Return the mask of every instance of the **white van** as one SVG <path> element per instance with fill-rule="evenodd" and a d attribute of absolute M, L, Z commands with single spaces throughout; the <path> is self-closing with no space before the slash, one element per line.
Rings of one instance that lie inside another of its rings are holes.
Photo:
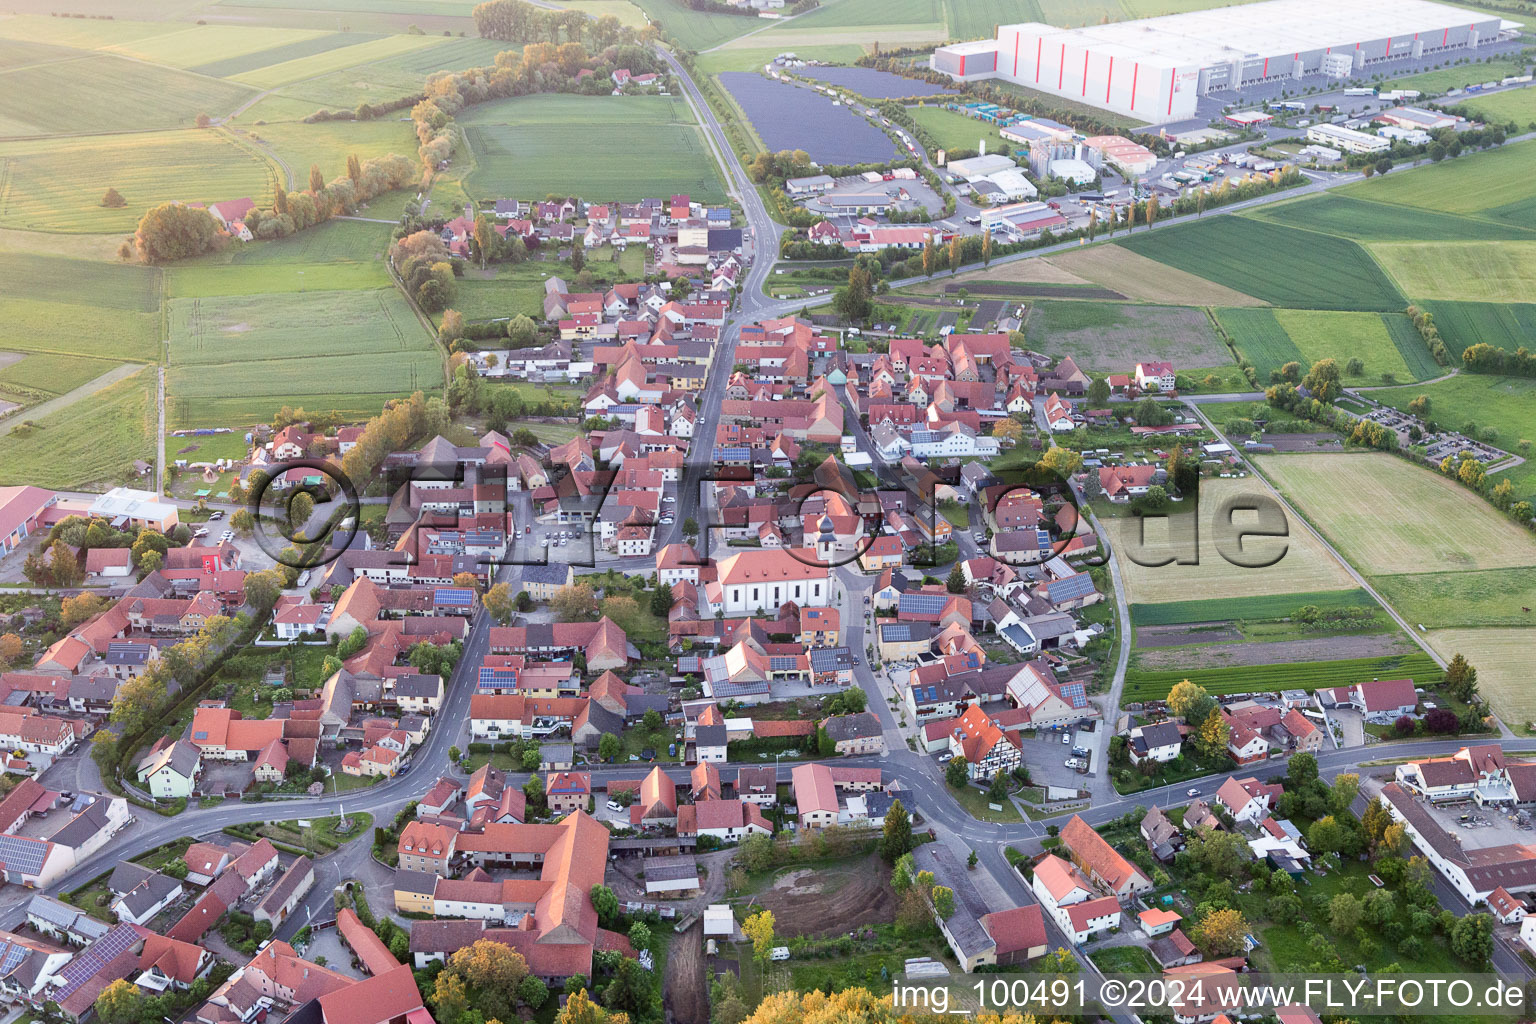
<path fill-rule="evenodd" d="M 621 812 L 625 810 L 624 805 L 614 800 L 608 800 L 605 807 L 610 811 L 615 812 Z"/>
<path fill-rule="evenodd" d="M 778 946 L 771 949 L 771 960 L 777 962 L 790 960 L 790 952 L 788 946 Z"/>

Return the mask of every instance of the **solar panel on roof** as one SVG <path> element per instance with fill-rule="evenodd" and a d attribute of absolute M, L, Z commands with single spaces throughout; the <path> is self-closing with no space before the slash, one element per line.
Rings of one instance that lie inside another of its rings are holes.
<path fill-rule="evenodd" d="M 39 840 L 10 835 L 0 835 L 0 861 L 4 862 L 8 875 L 22 874 L 35 875 L 42 870 L 47 843 Z"/>
<path fill-rule="evenodd" d="M 793 656 L 770 656 L 769 661 L 769 665 L 770 671 L 791 671 L 796 668 L 798 659 Z"/>
<path fill-rule="evenodd" d="M 481 689 L 516 687 L 518 679 L 518 672 L 514 669 L 482 666 L 479 672 L 478 684 Z"/>
<path fill-rule="evenodd" d="M 439 605 L 454 607 L 472 607 L 474 599 L 474 592 L 467 588 L 440 588 L 434 591 L 434 602 Z"/>
<path fill-rule="evenodd" d="M 1081 708 L 1087 705 L 1085 689 L 1082 683 L 1064 683 L 1060 688 L 1061 697 L 1075 708 Z"/>
<path fill-rule="evenodd" d="M 918 614 L 940 614 L 948 600 L 948 595 L 927 593 L 909 593 L 902 594 L 899 600 L 899 607 L 900 611 Z"/>

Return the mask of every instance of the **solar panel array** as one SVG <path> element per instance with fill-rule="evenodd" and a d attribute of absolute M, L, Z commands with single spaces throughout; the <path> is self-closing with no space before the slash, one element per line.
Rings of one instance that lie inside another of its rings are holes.
<path fill-rule="evenodd" d="M 1049 593 L 1052 600 L 1056 602 L 1084 597 L 1096 592 L 1091 576 L 1086 573 L 1075 573 L 1074 575 L 1053 581 L 1049 585 Z"/>
<path fill-rule="evenodd" d="M 771 672 L 788 672 L 795 671 L 798 666 L 798 658 L 794 656 L 775 655 L 769 657 L 769 668 Z"/>
<path fill-rule="evenodd" d="M 881 639 L 885 641 L 899 642 L 912 640 L 910 624 L 900 623 L 881 625 Z"/>
<path fill-rule="evenodd" d="M 482 666 L 479 671 L 478 685 L 480 689 L 507 689 L 516 688 L 518 681 L 518 673 L 516 669 L 487 666 Z"/>
<path fill-rule="evenodd" d="M 59 971 L 59 975 L 65 979 L 65 983 L 53 998 L 60 1002 L 92 978 L 108 963 L 134 946 L 141 939 L 134 926 L 123 924 L 115 927 L 101 938 L 87 947 Z"/>
<path fill-rule="evenodd" d="M 936 615 L 941 614 L 948 600 L 948 594 L 942 594 L 918 592 L 902 594 L 899 600 L 899 611 L 912 614 L 929 615 Z"/>
<path fill-rule="evenodd" d="M 1062 684 L 1060 688 L 1061 697 L 1074 708 L 1082 708 L 1088 706 L 1084 684 L 1076 682 Z"/>
<path fill-rule="evenodd" d="M 811 667 L 817 672 L 832 671 L 851 666 L 851 658 L 848 648 L 841 647 L 837 648 L 818 648 L 810 650 L 809 657 Z"/>
<path fill-rule="evenodd" d="M 439 588 L 434 591 L 434 603 L 439 606 L 468 608 L 473 606 L 475 596 L 474 591 L 468 588 Z"/>
<path fill-rule="evenodd" d="M 0 947 L 0 976 L 8 976 L 32 951 L 27 948 L 16 943 L 6 941 Z"/>

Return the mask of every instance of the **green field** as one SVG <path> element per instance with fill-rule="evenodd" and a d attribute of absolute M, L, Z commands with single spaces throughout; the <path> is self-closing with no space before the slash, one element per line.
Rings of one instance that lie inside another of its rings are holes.
<path fill-rule="evenodd" d="M 1394 79 L 1384 84 L 1382 88 L 1419 90 L 1430 95 L 1441 94 L 1451 89 L 1525 73 L 1528 69 L 1528 63 L 1509 59 L 1497 59 L 1490 63 L 1477 62 L 1462 63 L 1417 74 Z M 1449 97 L 1447 103 L 1461 102 L 1465 97 Z"/>
<path fill-rule="evenodd" d="M 1133 235 L 1114 243 L 1137 253 L 1280 306 L 1315 309 L 1401 311 L 1406 302 L 1363 248 L 1347 240 L 1253 220 L 1223 216 Z"/>
<path fill-rule="evenodd" d="M 64 394 L 106 373 L 119 363 L 109 360 L 51 353 L 28 354 L 20 360 L 0 368 L 0 399 L 29 404 Z"/>
<path fill-rule="evenodd" d="M 1361 242 L 1388 241 L 1413 241 L 1417 242 L 1510 239 L 1532 239 L 1536 232 L 1516 225 L 1405 207 L 1398 205 L 1329 193 L 1264 206 L 1241 216 L 1327 233 Z"/>
<path fill-rule="evenodd" d="M 159 357 L 159 306 L 160 272 L 154 268 L 118 265 L 14 252 L 0 252 L 0 278 L 8 286 L 0 295 L 0 351 L 50 352 L 122 360 L 153 361 Z"/>
<path fill-rule="evenodd" d="M 1368 248 L 1404 292 L 1412 298 L 1499 302 L 1516 302 L 1536 295 L 1536 240 L 1530 241 L 1418 242 L 1375 243 Z"/>
<path fill-rule="evenodd" d="M 387 397 L 441 386 L 441 360 L 434 344 L 394 289 L 342 291 L 173 299 L 169 304 L 170 331 L 168 401 L 171 417 L 178 426 L 238 425 L 266 419 L 281 404 L 304 404 L 351 413 L 375 411 Z"/>
<path fill-rule="evenodd" d="M 219 117 L 231 111 L 255 91 L 242 85 L 103 53 L 87 55 L 78 60 L 37 64 L 0 73 L 0 136 L 71 134 L 180 127 L 190 127 L 200 112 Z"/>
<path fill-rule="evenodd" d="M 22 427 L 0 437 L 0 485 L 27 484 L 59 489 L 120 482 L 129 477 L 128 468 L 135 459 L 153 460 L 155 417 L 152 397 L 154 374 L 148 368 L 84 401 L 40 418 L 29 433 Z"/>
<path fill-rule="evenodd" d="M 218 266 L 176 267 L 167 270 L 167 296 L 171 298 L 204 298 L 239 295 L 259 295 L 298 292 L 329 292 L 353 290 L 375 290 L 389 287 L 391 282 L 384 262 L 373 263 L 303 264 L 265 264 Z"/>
<path fill-rule="evenodd" d="M 391 225 L 338 219 L 311 228 L 278 241 L 232 246 L 222 252 L 178 264 L 180 268 L 195 265 L 277 265 L 346 262 L 361 262 L 382 260 L 391 240 Z"/>
<path fill-rule="evenodd" d="M 1357 570 L 1368 575 L 1414 574 L 1430 568 L 1446 573 L 1536 566 L 1536 539 L 1477 496 L 1434 471 L 1384 453 L 1354 454 L 1291 454 L 1260 457 L 1256 464 Z"/>
<path fill-rule="evenodd" d="M 428 15 L 466 18 L 471 15 L 475 4 L 469 0 L 311 0 L 305 6 L 305 10 L 334 12 L 339 14 Z M 216 6 L 234 8 L 269 8 L 287 10 L 294 0 L 218 0 Z"/>
<path fill-rule="evenodd" d="M 505 197 L 541 198 L 549 193 L 572 194 L 594 201 L 631 201 L 682 192 L 704 202 L 723 202 L 727 198 L 714 159 L 681 100 L 656 97 L 538 96 L 482 105 L 461 121 L 476 164 L 464 186 L 477 200 Z"/>
<path fill-rule="evenodd" d="M 764 27 L 768 22 L 744 16 L 692 11 L 677 0 L 635 0 L 635 4 L 654 22 L 660 23 L 664 33 L 676 39 L 686 49 L 702 51 L 719 45 L 747 32 Z"/>
<path fill-rule="evenodd" d="M 1504 569 L 1472 572 L 1415 574 L 1375 577 L 1371 581 L 1386 601 L 1410 623 L 1432 624 L 1435 628 L 1531 625 L 1536 619 L 1522 608 L 1536 607 L 1536 574 L 1527 569 Z"/>
<path fill-rule="evenodd" d="M 1480 431 L 1491 427 L 1498 431 L 1497 444 L 1508 449 L 1516 449 L 1519 439 L 1536 440 L 1536 380 L 1468 374 L 1433 383 L 1371 392 L 1371 398 L 1404 410 L 1415 397 L 1426 394 L 1431 400 L 1431 418 L 1459 430 L 1469 423 L 1475 423 Z M 1502 470 L 1491 477 L 1495 483 L 1506 478 L 1510 479 L 1519 499 L 1536 501 L 1536 463 L 1528 460 L 1515 468 Z"/>
<path fill-rule="evenodd" d="M 1519 348 L 1536 346 L 1536 304 L 1522 303 L 1479 303 L 1448 301 L 1430 301 L 1422 304 L 1423 308 L 1431 312 L 1444 341 L 1454 359 L 1459 363 L 1462 352 L 1469 346 L 1481 342 L 1513 351 Z"/>
<path fill-rule="evenodd" d="M 206 70 L 204 65 L 274 48 L 305 43 L 327 33 L 285 28 L 245 25 L 197 25 L 180 27 L 175 30 L 138 39 L 112 44 L 101 49 L 152 63 L 191 70 L 219 78 L 220 73 Z"/>
<path fill-rule="evenodd" d="M 0 37 L 44 43 L 87 50 L 121 45 L 152 36 L 175 32 L 185 27 L 185 23 L 166 21 L 140 21 L 119 17 L 107 20 L 69 19 L 50 16 L 45 12 L 37 14 L 17 14 L 0 21 Z"/>
<path fill-rule="evenodd" d="M 1467 98 L 1457 98 L 1483 118 L 1493 122 L 1514 122 L 1520 126 L 1521 131 L 1529 130 L 1529 126 L 1536 121 L 1536 90 L 1528 86 L 1520 89 Z"/>
<path fill-rule="evenodd" d="M 1440 372 L 1410 321 L 1402 314 L 1332 312 L 1280 309 L 1274 311 L 1278 322 L 1301 354 L 1303 368 L 1322 358 L 1333 357 L 1343 366 L 1350 358 L 1360 358 L 1364 364 L 1363 378 L 1370 383 L 1379 383 L 1382 374 L 1390 372 L 1395 380 L 1403 381 L 1435 376 Z M 1398 341 L 1413 344 L 1410 353 L 1421 354 L 1411 365 L 1399 348 Z M 1389 321 L 1398 323 L 1398 331 L 1389 330 Z M 1411 335 L 1402 335 L 1401 326 L 1407 326 Z"/>
<path fill-rule="evenodd" d="M 202 62 L 188 68 L 194 72 L 214 77 L 234 77 L 276 64 L 299 59 L 357 44 L 377 37 L 361 33 L 335 32 L 327 33 L 312 32 L 299 34 L 301 38 L 296 38 L 255 49 L 220 57 L 204 56 Z"/>
<path fill-rule="evenodd" d="M 985 139 L 988 153 L 1010 153 L 1018 146 L 1003 139 L 996 128 L 986 123 L 938 106 L 921 106 L 909 110 L 917 123 L 931 135 L 938 146 L 947 150 L 967 149 L 976 150 L 980 141 Z"/>
<path fill-rule="evenodd" d="M 645 26 L 647 22 L 644 12 L 628 0 L 557 0 L 557 5 L 561 8 L 580 11 L 594 18 L 611 15 L 619 19 L 622 24 L 629 27 L 640 28 Z"/>
<path fill-rule="evenodd" d="M 192 130 L 77 138 L 62 138 L 0 143 L 0 224 L 31 230 L 90 233 L 131 232 L 146 209 L 168 200 L 212 202 L 248 196 L 263 204 L 270 203 L 278 179 L 275 167 L 249 144 L 237 141 L 223 130 Z M 104 208 L 99 203 L 108 188 L 115 188 L 128 204 L 120 208 Z"/>
<path fill-rule="evenodd" d="M 1278 619 L 1287 617 L 1302 605 L 1312 605 L 1324 610 L 1351 607 L 1373 608 L 1377 604 L 1365 589 L 1295 593 L 1231 598 L 1216 600 L 1192 600 L 1152 604 L 1133 604 L 1129 606 L 1133 623 L 1139 626 L 1167 625 L 1213 621 Z"/>
<path fill-rule="evenodd" d="M 1496 222 L 1511 222 L 1524 227 L 1536 227 L 1536 178 L 1528 172 L 1536 155 L 1536 142 L 1525 142 L 1442 162 L 1349 185 L 1338 191 L 1348 196 L 1454 214 L 1483 215 Z"/>
<path fill-rule="evenodd" d="M 1443 672 L 1427 654 L 1415 653 L 1388 657 L 1190 670 L 1156 671 L 1128 669 L 1123 699 L 1127 702 L 1165 698 L 1170 689 L 1181 680 L 1188 679 L 1214 695 L 1287 689 L 1304 689 L 1308 691 L 1378 678 L 1410 678 L 1422 686 L 1437 682 Z"/>
<path fill-rule="evenodd" d="M 753 43 L 756 39 L 745 39 L 731 48 L 714 50 L 698 55 L 697 68 L 701 74 L 714 75 L 724 71 L 758 71 L 785 49 L 781 46 L 748 48 L 746 44 Z M 825 46 L 795 46 L 795 52 L 806 60 L 819 60 L 833 64 L 852 64 L 865 54 L 865 48 L 855 43 Z"/>
<path fill-rule="evenodd" d="M 372 39 L 259 68 L 235 76 L 234 80 L 262 89 L 270 88 L 364 64 L 434 45 L 438 41 L 428 36 L 396 35 Z"/>

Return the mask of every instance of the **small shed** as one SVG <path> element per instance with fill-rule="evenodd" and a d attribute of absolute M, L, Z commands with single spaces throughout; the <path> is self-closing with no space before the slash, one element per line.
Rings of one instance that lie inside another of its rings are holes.
<path fill-rule="evenodd" d="M 734 917 L 731 908 L 725 904 L 714 904 L 708 906 L 704 912 L 703 923 L 705 937 L 722 937 L 729 938 L 733 936 L 736 928 Z"/>

